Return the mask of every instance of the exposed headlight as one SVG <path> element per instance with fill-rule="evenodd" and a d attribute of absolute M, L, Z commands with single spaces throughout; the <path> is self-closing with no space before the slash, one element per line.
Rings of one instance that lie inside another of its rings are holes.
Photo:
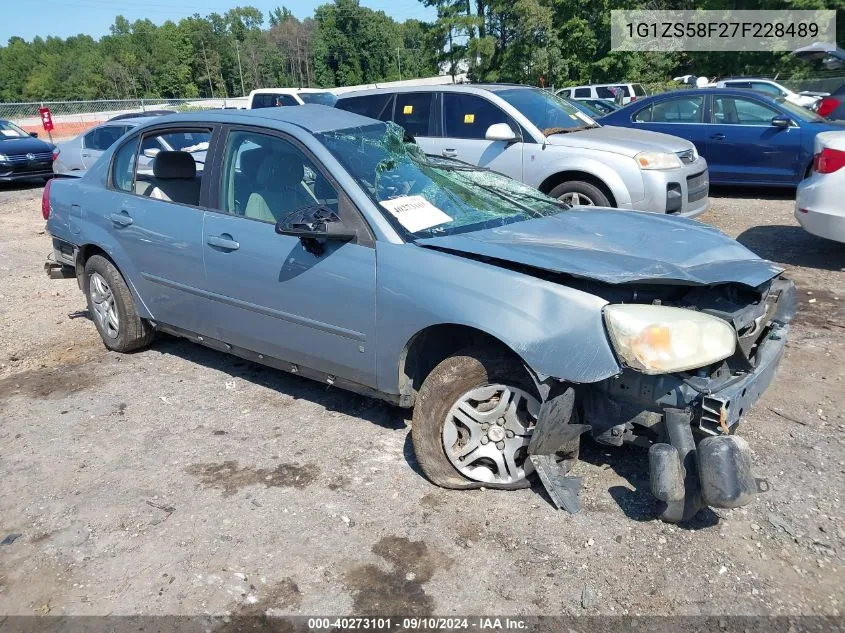
<path fill-rule="evenodd" d="M 692 310 L 663 306 L 632 304 L 617 304 L 604 307 L 604 317 L 611 341 L 618 355 L 627 366 L 647 374 L 670 373 L 703 367 L 731 356 L 735 352 L 736 338 L 734 330 L 728 323 L 718 318 Z"/>
<path fill-rule="evenodd" d="M 683 167 L 679 157 L 673 153 L 645 151 L 637 154 L 634 158 L 641 169 L 648 170 L 662 170 L 673 169 Z"/>
<path fill-rule="evenodd" d="M 8 160 L 8 159 L 7 155 L 1 154 L 0 155 L 0 162 L 4 162 Z"/>

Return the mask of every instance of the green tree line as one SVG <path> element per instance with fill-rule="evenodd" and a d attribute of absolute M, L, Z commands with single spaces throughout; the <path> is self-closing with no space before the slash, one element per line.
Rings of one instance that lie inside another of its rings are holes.
<path fill-rule="evenodd" d="M 83 34 L 67 38 L 37 37 L 31 42 L 15 36 L 0 48 L 0 101 L 222 97 L 241 96 L 254 88 L 283 86 L 330 87 L 465 71 L 476 81 L 503 81 L 560 86 L 601 81 L 665 82 L 677 75 L 779 74 L 797 77 L 813 72 L 813 67 L 785 53 L 619 53 L 610 51 L 610 11 L 625 8 L 674 9 L 837 9 L 838 41 L 845 39 L 845 0 L 580 0 L 420 0 L 437 11 L 437 18 L 432 24 L 410 19 L 400 23 L 384 13 L 360 6 L 358 0 L 339 0 L 317 7 L 313 16 L 300 21 L 284 6 L 265 14 L 252 6 L 238 6 L 222 14 L 198 15 L 157 25 L 148 19 L 131 22 L 119 15 L 107 34 L 98 40 Z"/>

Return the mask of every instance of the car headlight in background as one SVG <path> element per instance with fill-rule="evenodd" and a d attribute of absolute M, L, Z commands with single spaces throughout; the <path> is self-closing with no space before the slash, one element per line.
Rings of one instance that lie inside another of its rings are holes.
<path fill-rule="evenodd" d="M 614 349 L 625 364 L 629 367 L 647 374 L 657 374 L 670 373 L 703 367 L 731 356 L 735 352 L 736 336 L 733 328 L 726 322 L 716 317 L 691 310 L 665 306 L 634 304 L 615 304 L 604 307 L 604 318 Z"/>
<path fill-rule="evenodd" d="M 662 170 L 673 169 L 683 167 L 679 157 L 673 153 L 663 152 L 644 151 L 637 154 L 634 158 L 640 168 L 646 170 Z"/>

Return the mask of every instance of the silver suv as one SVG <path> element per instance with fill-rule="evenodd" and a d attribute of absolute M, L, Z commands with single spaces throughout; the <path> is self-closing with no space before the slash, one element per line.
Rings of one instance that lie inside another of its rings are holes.
<path fill-rule="evenodd" d="M 420 86 L 366 90 L 341 95 L 335 107 L 384 121 L 395 121 L 412 135 L 425 152 L 455 158 L 505 174 L 575 206 L 608 206 L 696 217 L 709 207 L 708 191 L 709 183 L 707 164 L 690 141 L 669 135 L 600 125 L 569 103 L 549 92 L 526 86 L 497 84 L 460 86 Z"/>

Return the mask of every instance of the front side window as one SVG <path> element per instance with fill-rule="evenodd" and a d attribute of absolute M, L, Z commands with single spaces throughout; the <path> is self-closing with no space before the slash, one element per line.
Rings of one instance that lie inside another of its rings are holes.
<path fill-rule="evenodd" d="M 114 156 L 112 168 L 112 183 L 113 187 L 119 190 L 127 192 L 133 192 L 133 188 L 135 173 L 136 156 L 138 151 L 139 143 L 139 138 L 137 136 L 118 149 Z"/>
<path fill-rule="evenodd" d="M 434 135 L 432 128 L 432 111 L 433 93 L 398 93 L 396 97 L 396 103 L 394 111 L 394 121 L 403 127 L 407 133 L 413 136 L 420 136 L 425 137 Z"/>
<path fill-rule="evenodd" d="M 657 123 L 703 123 L 704 107 L 704 96 L 685 96 L 664 100 L 651 105 L 650 114 L 638 113 L 638 117 L 642 114 L 650 119 L 634 119 L 637 120 L 647 120 Z"/>
<path fill-rule="evenodd" d="M 277 94 L 261 93 L 254 95 L 252 109 L 287 106 L 295 106 L 299 104 L 294 97 L 288 94 Z"/>
<path fill-rule="evenodd" d="M 495 94 L 511 105 L 547 136 L 553 134 L 571 132 L 600 126 L 594 120 L 579 110 L 572 104 L 549 92 L 533 88 L 507 88 L 509 89 L 496 90 Z"/>
<path fill-rule="evenodd" d="M 133 190 L 136 194 L 158 200 L 193 206 L 199 206 L 205 159 L 211 137 L 211 129 L 193 129 L 182 131 L 171 130 L 145 133 L 142 138 L 134 178 Z M 186 147 L 183 142 L 192 142 Z"/>
<path fill-rule="evenodd" d="M 274 224 L 294 211 L 319 205 L 326 206 L 337 213 L 338 207 L 338 193 L 328 180 L 296 145 L 276 136 L 248 131 L 234 131 L 229 136 L 225 153 L 221 191 L 221 211 L 227 213 Z"/>
<path fill-rule="evenodd" d="M 713 116 L 715 123 L 729 125 L 770 125 L 772 119 L 780 114 L 778 111 L 754 100 L 737 97 L 714 96 Z"/>
<path fill-rule="evenodd" d="M 445 93 L 443 97 L 444 125 L 444 136 L 448 138 L 473 139 L 484 139 L 489 126 L 499 123 L 511 124 L 510 119 L 499 107 L 487 100 L 474 95 L 453 93 Z"/>
<path fill-rule="evenodd" d="M 417 144 L 404 142 L 402 129 L 394 124 L 378 124 L 321 133 L 316 137 L 337 159 L 377 205 L 385 217 L 409 240 L 468 232 L 561 213 L 566 207 L 559 202 L 542 194 L 535 189 L 499 174 L 458 161 L 425 155 Z"/>

